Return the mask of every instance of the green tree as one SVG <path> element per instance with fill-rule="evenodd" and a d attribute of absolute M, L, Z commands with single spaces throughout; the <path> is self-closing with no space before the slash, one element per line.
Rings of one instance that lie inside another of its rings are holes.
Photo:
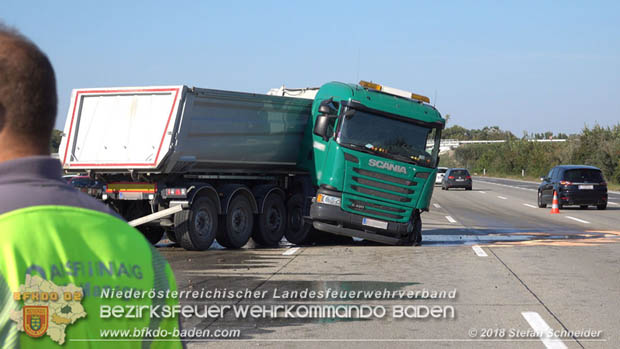
<path fill-rule="evenodd" d="M 55 129 L 52 132 L 52 134 L 50 142 L 50 153 L 56 153 L 58 152 L 62 137 L 63 133 L 62 131 Z"/>

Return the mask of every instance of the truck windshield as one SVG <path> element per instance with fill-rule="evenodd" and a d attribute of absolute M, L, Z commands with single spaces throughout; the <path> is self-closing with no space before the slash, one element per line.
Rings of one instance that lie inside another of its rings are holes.
<path fill-rule="evenodd" d="M 346 147 L 350 147 L 360 151 L 370 152 L 385 157 L 426 167 L 435 167 L 439 146 L 438 130 L 394 118 L 374 114 L 357 110 L 353 111 L 349 110 L 344 115 L 340 122 L 339 131 L 337 137 L 337 142 Z"/>

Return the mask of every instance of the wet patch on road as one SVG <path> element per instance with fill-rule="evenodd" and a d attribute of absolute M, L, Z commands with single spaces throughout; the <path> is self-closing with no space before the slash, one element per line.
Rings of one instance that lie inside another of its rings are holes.
<path fill-rule="evenodd" d="M 423 236 L 423 245 L 444 245 L 448 246 L 461 245 L 481 245 L 506 246 L 519 245 L 538 246 L 542 245 L 547 246 L 588 246 L 609 243 L 620 243 L 620 232 L 612 231 L 579 231 L 571 230 L 536 231 L 529 229 L 439 229 L 429 232 L 425 232 Z"/>

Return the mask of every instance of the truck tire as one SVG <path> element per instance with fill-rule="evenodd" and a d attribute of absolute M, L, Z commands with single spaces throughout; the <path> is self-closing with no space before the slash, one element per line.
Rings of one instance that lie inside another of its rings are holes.
<path fill-rule="evenodd" d="M 282 196 L 277 194 L 271 194 L 266 199 L 263 206 L 263 213 L 259 214 L 255 224 L 256 225 L 252 236 L 253 240 L 259 244 L 265 246 L 277 246 L 284 235 L 286 231 L 287 216 L 286 208 Z"/>
<path fill-rule="evenodd" d="M 422 223 L 420 215 L 418 214 L 413 224 L 414 226 L 412 234 L 413 236 L 413 245 L 416 246 L 420 246 L 422 242 Z"/>
<path fill-rule="evenodd" d="M 197 250 L 201 251 L 209 248 L 213 242 L 218 228 L 218 216 L 216 206 L 211 199 L 204 197 L 200 197 L 193 202 L 189 210 L 184 210 L 175 214 L 174 219 L 174 233 L 179 244 L 186 250 Z"/>
<path fill-rule="evenodd" d="M 162 238 L 164 234 L 164 229 L 160 227 L 144 226 L 140 226 L 136 228 L 145 236 L 145 238 L 153 245 L 157 244 Z"/>
<path fill-rule="evenodd" d="M 236 195 L 230 203 L 227 214 L 220 217 L 220 228 L 217 233 L 216 238 L 219 244 L 225 247 L 237 249 L 240 248 L 246 244 L 250 238 L 253 228 L 253 212 L 251 204 L 245 196 L 241 195 Z"/>
<path fill-rule="evenodd" d="M 311 225 L 304 221 L 303 216 L 304 216 L 303 207 L 304 209 L 303 194 L 298 193 L 289 198 L 287 205 L 287 211 L 288 215 L 287 220 L 287 224 L 285 236 L 288 241 L 294 244 L 302 244 L 308 242 L 312 229 Z"/>
<path fill-rule="evenodd" d="M 402 245 L 411 246 L 420 246 L 422 242 L 422 223 L 421 218 L 419 212 L 415 212 L 413 217 L 413 221 L 412 223 L 413 227 L 412 231 L 406 238 L 402 240 Z"/>

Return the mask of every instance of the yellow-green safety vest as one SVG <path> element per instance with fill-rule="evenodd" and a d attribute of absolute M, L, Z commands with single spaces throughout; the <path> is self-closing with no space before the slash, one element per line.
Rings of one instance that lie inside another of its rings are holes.
<path fill-rule="evenodd" d="M 83 208 L 63 206 L 35 206 L 16 210 L 0 215 L 0 333 L 0 343 L 3 348 L 61 348 L 108 347 L 117 349 L 126 348 L 175 348 L 183 346 L 178 337 L 174 337 L 175 330 L 180 330 L 178 317 L 153 317 L 148 310 L 136 317 L 102 318 L 100 312 L 102 308 L 121 306 L 125 309 L 141 306 L 161 307 L 178 305 L 178 300 L 165 295 L 165 290 L 176 291 L 175 279 L 169 264 L 148 242 L 141 233 L 123 221 L 108 214 Z M 82 289 L 81 305 L 86 314 L 76 315 L 71 306 L 58 307 L 64 303 L 53 304 L 44 288 L 49 286 L 49 282 L 61 287 L 72 284 Z M 27 274 L 31 280 L 46 280 L 41 287 L 37 287 L 39 299 L 36 304 L 48 308 L 47 320 L 41 313 L 31 312 L 33 308 L 21 309 L 26 302 L 20 288 L 26 282 Z M 21 312 L 22 320 L 29 328 L 41 331 L 47 325 L 47 332 L 36 339 L 18 328 L 15 312 Z M 112 291 L 137 291 L 146 296 L 135 298 L 103 298 L 102 294 L 110 295 Z M 148 334 L 160 336 L 156 338 L 147 338 Z M 113 330 L 126 330 L 123 334 Z"/>

